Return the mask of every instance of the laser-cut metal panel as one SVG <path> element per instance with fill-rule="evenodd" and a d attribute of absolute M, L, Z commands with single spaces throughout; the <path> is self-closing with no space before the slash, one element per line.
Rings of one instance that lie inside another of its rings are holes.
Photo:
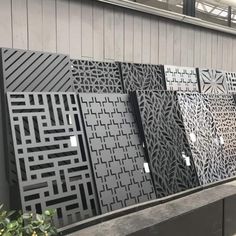
<path fill-rule="evenodd" d="M 226 170 L 229 176 L 236 176 L 236 106 L 234 100 L 233 95 L 209 95 L 204 97 L 206 102 L 209 106 L 213 115 L 219 134 L 220 138 L 221 138 L 220 143 L 223 149 L 225 164 L 227 168 Z"/>
<path fill-rule="evenodd" d="M 138 107 L 140 114 L 140 126 L 143 126 L 144 132 L 143 134 L 149 156 L 151 169 L 154 176 L 154 182 L 158 197 L 162 197 L 182 191 L 193 187 L 198 186 L 198 180 L 193 163 L 190 149 L 185 132 L 184 126 L 176 93 L 169 91 L 136 91 Z"/>
<path fill-rule="evenodd" d="M 190 67 L 180 67 L 168 65 L 164 65 L 165 77 L 166 82 L 167 90 L 175 91 L 194 92 L 199 92 L 198 80 L 197 77 L 196 68 Z"/>
<path fill-rule="evenodd" d="M 2 70 L 2 75 L 5 91 L 10 92 L 39 92 L 41 91 L 46 92 L 71 91 L 71 85 L 72 81 L 71 79 L 70 62 L 69 57 L 65 55 L 40 52 L 30 51 L 15 49 L 1 48 Z"/>
<path fill-rule="evenodd" d="M 200 89 L 201 93 L 212 94 L 221 94 L 228 93 L 227 85 L 226 80 L 225 74 L 224 72 L 220 70 L 208 69 L 199 69 L 199 75 Z"/>
<path fill-rule="evenodd" d="M 156 198 L 150 174 L 144 171 L 144 164 L 145 160 L 144 153 L 139 137 L 138 129 L 136 126 L 135 118 L 128 99 L 128 95 L 124 94 L 80 94 L 79 96 L 85 123 L 90 150 L 99 198 L 102 211 L 104 213 L 117 209 Z"/>
<path fill-rule="evenodd" d="M 236 73 L 234 72 L 226 72 L 225 74 L 227 83 L 228 91 L 228 93 L 236 93 Z"/>
<path fill-rule="evenodd" d="M 123 78 L 124 89 L 127 93 L 128 91 L 143 90 L 165 90 L 165 85 L 164 74 L 163 76 L 161 65 L 140 64 L 126 63 L 121 63 L 122 78 Z"/>
<path fill-rule="evenodd" d="M 120 73 L 119 67 L 118 63 L 101 62 L 95 61 L 75 60 L 71 60 L 71 68 L 73 79 L 73 88 L 75 92 L 79 92 L 102 93 L 122 93 L 123 91 Z"/>
<path fill-rule="evenodd" d="M 196 94 L 178 93 L 178 100 L 181 108 L 184 124 L 191 150 L 196 169 L 201 186 L 202 185 L 225 179 L 230 176 L 229 175 L 226 170 L 225 161 L 220 143 L 220 137 L 217 131 L 217 129 L 209 104 L 205 103 L 204 95 L 195 93 Z"/>
<path fill-rule="evenodd" d="M 86 142 L 79 112 L 76 95 L 72 93 L 8 93 L 8 100 L 15 155 L 22 207 L 26 211 L 35 211 L 39 212 L 48 208 L 57 209 L 56 225 L 63 226 L 96 215 L 97 211 L 97 203 L 95 195 L 94 185 L 86 146 Z"/>

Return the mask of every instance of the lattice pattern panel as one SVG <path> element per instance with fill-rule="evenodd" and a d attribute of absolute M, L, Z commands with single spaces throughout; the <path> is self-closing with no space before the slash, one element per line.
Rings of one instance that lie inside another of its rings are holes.
<path fill-rule="evenodd" d="M 141 64 L 125 63 L 121 63 L 121 68 L 123 81 L 125 92 L 139 90 L 165 90 L 165 82 L 161 66 L 159 65 Z"/>
<path fill-rule="evenodd" d="M 58 91 L 71 91 L 71 84 L 72 82 L 70 68 L 70 61 L 68 56 L 64 55 L 48 53 L 13 49 L 1 48 L 2 72 L 2 76 L 5 89 L 8 92 L 30 92 L 35 91 L 39 92 L 41 91 L 45 92 Z"/>
<path fill-rule="evenodd" d="M 234 101 L 233 95 L 209 95 L 205 96 L 205 100 L 211 109 L 220 137 L 220 144 L 222 145 L 226 170 L 229 176 L 236 176 L 236 105 Z"/>
<path fill-rule="evenodd" d="M 227 85 L 228 89 L 228 93 L 236 93 L 236 73 L 234 72 L 227 72 L 225 73 L 226 77 Z"/>
<path fill-rule="evenodd" d="M 188 67 L 179 67 L 167 65 L 164 66 L 166 84 L 167 90 L 175 91 L 194 92 L 199 92 L 198 80 L 197 77 L 196 68 Z"/>
<path fill-rule="evenodd" d="M 190 148 L 186 136 L 180 108 L 178 104 L 178 99 L 176 93 L 168 91 L 136 91 L 137 99 L 137 104 L 140 111 L 140 126 L 143 126 L 144 132 L 143 134 L 149 156 L 151 169 L 154 176 L 154 182 L 158 197 L 162 197 L 182 191 L 193 187 L 198 186 L 198 180 L 192 159 Z"/>
<path fill-rule="evenodd" d="M 73 79 L 73 85 L 74 91 L 78 92 L 103 93 L 122 93 L 123 91 L 122 83 L 120 73 L 119 67 L 118 63 L 101 62 L 95 61 L 75 60 L 71 60 L 71 68 Z"/>
<path fill-rule="evenodd" d="M 80 100 L 85 123 L 90 150 L 99 198 L 102 211 L 104 213 L 117 209 L 156 198 L 155 193 L 150 174 L 145 172 L 144 166 L 145 160 L 144 151 L 139 138 L 139 134 L 129 100 L 128 95 L 110 94 L 79 94 Z"/>
<path fill-rule="evenodd" d="M 220 143 L 220 137 L 217 131 L 216 125 L 214 121 L 213 115 L 207 103 L 205 102 L 204 95 L 200 94 L 188 94 L 178 93 L 178 98 L 182 113 L 186 132 L 192 153 L 193 158 L 200 183 L 202 185 L 225 179 L 229 176 L 226 170 L 225 161 Z"/>
<path fill-rule="evenodd" d="M 23 210 L 40 212 L 48 208 L 57 209 L 56 225 L 63 226 L 96 215 L 97 211 L 97 205 L 93 180 L 86 147 L 86 142 L 79 113 L 77 99 L 75 94 L 71 93 L 8 93 L 8 101 L 16 162 L 21 199 L 22 206 Z"/>
<path fill-rule="evenodd" d="M 210 69 L 199 69 L 199 75 L 200 89 L 201 93 L 212 94 L 221 94 L 228 93 L 227 85 L 226 80 L 225 74 L 223 71 Z"/>

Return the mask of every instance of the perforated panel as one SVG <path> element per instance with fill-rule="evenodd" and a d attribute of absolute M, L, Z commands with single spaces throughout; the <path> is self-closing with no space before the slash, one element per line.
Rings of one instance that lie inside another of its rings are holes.
<path fill-rule="evenodd" d="M 225 161 L 226 160 L 223 155 L 222 148 L 220 144 L 220 136 L 217 130 L 217 127 L 212 113 L 209 104 L 205 102 L 205 97 L 210 95 L 194 94 L 188 94 L 178 93 L 178 98 L 180 105 L 183 117 L 184 124 L 191 150 L 193 158 L 198 175 L 199 180 L 202 185 L 217 181 L 222 180 L 228 177 L 227 168 Z"/>
<path fill-rule="evenodd" d="M 126 92 L 130 91 L 141 90 L 165 90 L 165 83 L 161 65 L 140 64 L 126 63 L 121 63 L 121 68 L 124 87 L 124 88 Z"/>
<path fill-rule="evenodd" d="M 123 91 L 119 68 L 118 63 L 113 63 L 93 61 L 77 60 L 71 60 L 71 68 L 73 79 L 73 87 L 74 91 L 78 92 L 103 93 L 122 93 Z"/>
<path fill-rule="evenodd" d="M 195 92 L 199 92 L 198 81 L 197 77 L 196 68 L 188 67 L 179 67 L 167 65 L 164 66 L 164 67 L 167 90 L 176 91 L 182 91 L 189 92 L 187 91 Z"/>
<path fill-rule="evenodd" d="M 200 87 L 201 93 L 214 94 L 221 94 L 228 93 L 225 74 L 223 71 L 210 69 L 199 69 L 199 75 Z"/>
<path fill-rule="evenodd" d="M 234 72 L 227 72 L 225 73 L 226 77 L 227 85 L 228 89 L 228 93 L 236 93 L 236 73 Z"/>
<path fill-rule="evenodd" d="M 139 134 L 131 107 L 128 99 L 128 95 L 122 94 L 81 94 L 79 95 L 87 133 L 93 167 L 95 174 L 96 184 L 100 201 L 101 207 L 103 213 L 141 202 L 156 198 L 150 174 L 145 172 L 144 167 L 145 158 L 143 149 L 139 138 Z"/>
<path fill-rule="evenodd" d="M 178 103 L 178 99 L 176 93 L 167 91 L 136 91 L 137 99 L 136 109 L 139 109 L 140 113 L 139 122 L 140 127 L 144 129 L 143 138 L 145 140 L 146 146 L 149 156 L 151 169 L 154 176 L 154 182 L 158 197 L 162 197 L 197 186 L 199 182 L 197 176 L 192 159 L 190 148 L 186 136 L 180 108 Z"/>
<path fill-rule="evenodd" d="M 2 66 L 3 73 L 2 77 L 5 89 L 5 91 L 10 92 L 24 92 L 41 91 L 46 92 L 53 91 L 57 92 L 58 91 L 71 91 L 71 79 L 70 64 L 69 57 L 65 55 L 48 53 L 13 49 L 1 48 Z"/>
<path fill-rule="evenodd" d="M 78 108 L 76 95 L 69 93 L 8 93 L 8 101 L 12 132 L 16 163 L 22 206 L 23 210 L 40 212 L 48 208 L 57 209 L 57 216 L 55 219 L 57 225 L 62 226 L 96 215 L 97 211 L 97 205 L 92 174 L 89 163 L 84 134 Z"/>

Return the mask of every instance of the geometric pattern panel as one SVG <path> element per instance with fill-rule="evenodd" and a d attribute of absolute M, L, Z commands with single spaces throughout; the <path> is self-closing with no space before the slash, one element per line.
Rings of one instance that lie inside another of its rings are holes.
<path fill-rule="evenodd" d="M 224 72 L 220 70 L 208 69 L 199 69 L 199 75 L 200 89 L 201 93 L 212 94 L 227 94 L 228 92 L 227 84 L 226 81 L 226 77 Z"/>
<path fill-rule="evenodd" d="M 165 90 L 165 82 L 164 77 L 162 71 L 162 66 L 160 65 L 140 64 L 126 63 L 121 63 L 121 68 L 123 81 L 125 92 L 139 90 Z"/>
<path fill-rule="evenodd" d="M 226 171 L 225 161 L 220 143 L 220 137 L 218 134 L 216 125 L 214 121 L 213 115 L 208 105 L 204 99 L 204 95 L 195 93 L 196 94 L 178 93 L 178 99 L 181 109 L 186 132 L 190 146 L 198 177 L 201 185 L 208 184 L 217 181 L 222 180 L 230 176 L 228 174 Z"/>
<path fill-rule="evenodd" d="M 71 81 L 70 62 L 69 57 L 65 55 L 49 53 L 13 49 L 1 48 L 2 72 L 2 77 L 5 91 L 10 92 L 38 92 L 42 91 L 44 92 L 59 91 L 63 92 L 67 91 L 71 91 Z"/>
<path fill-rule="evenodd" d="M 208 95 L 210 96 L 205 96 L 205 100 L 211 109 L 219 134 L 225 160 L 225 164 L 227 167 L 227 171 L 230 176 L 236 176 L 236 105 L 234 101 L 233 95 Z"/>
<path fill-rule="evenodd" d="M 225 72 L 227 85 L 228 89 L 228 93 L 236 93 L 236 73 L 234 72 Z"/>
<path fill-rule="evenodd" d="M 162 197 L 182 191 L 198 186 L 199 183 L 192 158 L 190 147 L 188 143 L 181 114 L 181 112 L 176 93 L 171 91 L 136 91 L 138 108 L 140 112 L 140 127 L 142 126 L 144 130 L 143 137 L 147 151 L 149 155 L 149 159 L 155 186 L 158 197 Z"/>
<path fill-rule="evenodd" d="M 104 213 L 124 207 L 156 198 L 155 191 L 152 182 L 150 174 L 146 172 L 144 166 L 145 160 L 144 151 L 141 143 L 139 137 L 138 127 L 136 125 L 135 118 L 128 99 L 129 95 L 123 94 L 84 94 L 79 95 L 87 136 L 91 157 L 93 169 L 94 169 L 96 185 L 100 202 L 102 213 Z"/>
<path fill-rule="evenodd" d="M 123 91 L 120 73 L 119 67 L 118 63 L 101 62 L 97 61 L 75 60 L 71 60 L 71 68 L 73 80 L 73 88 L 75 92 L 90 93 L 122 93 Z"/>
<path fill-rule="evenodd" d="M 56 225 L 61 226 L 67 225 L 92 216 L 97 215 L 97 203 L 92 173 L 89 162 L 86 146 L 86 142 L 78 106 L 76 95 L 72 93 L 8 93 L 8 102 L 15 156 L 22 207 L 24 211 L 32 211 L 41 212 L 48 208 L 57 209 L 57 215 L 55 218 Z"/>
<path fill-rule="evenodd" d="M 179 67 L 167 65 L 164 65 L 165 77 L 166 82 L 167 90 L 175 91 L 192 92 L 199 92 L 198 80 L 197 77 L 196 68 L 188 67 Z"/>

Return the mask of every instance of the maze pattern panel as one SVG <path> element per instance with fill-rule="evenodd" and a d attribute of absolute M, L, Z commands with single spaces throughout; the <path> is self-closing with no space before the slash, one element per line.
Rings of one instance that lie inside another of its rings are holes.
<path fill-rule="evenodd" d="M 86 93 L 86 92 L 93 93 L 122 93 L 123 91 L 122 83 L 120 73 L 119 67 L 118 63 L 113 63 L 93 61 L 77 60 L 71 60 L 71 68 L 73 79 L 73 88 L 75 92 L 79 92 Z"/>
<path fill-rule="evenodd" d="M 102 211 L 104 213 L 124 207 L 156 198 L 155 191 L 152 182 L 150 174 L 145 172 L 144 165 L 145 161 L 144 152 L 139 136 L 134 117 L 130 104 L 128 100 L 128 95 L 108 94 L 80 94 L 80 100 L 85 123 L 90 150 L 99 198 Z"/>
<path fill-rule="evenodd" d="M 164 77 L 162 71 L 162 69 L 160 65 L 139 64 L 127 63 L 121 63 L 121 68 L 123 81 L 125 92 L 139 90 L 165 90 L 165 84 Z"/>
<path fill-rule="evenodd" d="M 167 90 L 175 91 L 194 92 L 199 92 L 198 80 L 197 77 L 196 68 L 188 67 L 179 67 L 167 65 L 164 66 L 164 67 Z"/>
<path fill-rule="evenodd" d="M 159 198 L 198 186 L 198 180 L 193 163 L 190 149 L 185 132 L 180 108 L 178 104 L 178 99 L 176 93 L 168 91 L 136 91 L 137 99 L 137 103 L 140 114 L 140 121 L 139 125 L 143 127 L 144 131 L 143 135 L 149 156 L 151 169 L 154 176 L 156 191 Z"/>
<path fill-rule="evenodd" d="M 225 73 L 223 71 L 210 69 L 199 69 L 199 75 L 200 89 L 201 93 L 212 94 L 223 94 L 228 93 L 228 92 Z"/>
<path fill-rule="evenodd" d="M 4 87 L 7 92 L 38 92 L 42 91 L 44 92 L 59 91 L 63 92 L 67 91 L 71 91 L 72 88 L 71 83 L 72 82 L 70 68 L 70 62 L 69 57 L 65 55 L 46 53 L 30 51 L 2 48 L 1 51 L 2 69 L 3 75 L 2 75 Z"/>
<path fill-rule="evenodd" d="M 236 106 L 234 100 L 233 95 L 209 95 L 204 97 L 206 102 L 209 106 L 213 115 L 219 134 L 220 138 L 220 143 L 223 149 L 224 158 L 225 164 L 227 168 L 226 170 L 229 176 L 236 176 Z"/>
<path fill-rule="evenodd" d="M 71 93 L 8 93 L 8 101 L 16 162 L 21 199 L 22 207 L 24 211 L 35 211 L 40 212 L 48 208 L 57 209 L 57 215 L 55 219 L 57 226 L 63 226 L 93 216 L 97 214 L 97 204 L 92 174 L 89 163 L 85 137 L 82 129 L 81 118 L 79 114 L 77 99 L 75 94 Z"/>
<path fill-rule="evenodd" d="M 236 93 L 236 73 L 234 72 L 227 72 L 225 73 L 226 77 L 227 85 L 228 89 L 228 93 L 232 93 L 230 94 Z"/>
<path fill-rule="evenodd" d="M 209 106 L 205 102 L 203 95 L 199 94 L 188 94 L 178 93 L 178 98 L 182 113 L 184 124 L 191 150 L 196 169 L 201 186 L 202 185 L 225 179 L 225 178 L 229 177 L 226 171 L 225 161 L 220 143 L 220 137 L 218 134 L 215 122 L 214 123 L 213 115 L 210 110 Z"/>

